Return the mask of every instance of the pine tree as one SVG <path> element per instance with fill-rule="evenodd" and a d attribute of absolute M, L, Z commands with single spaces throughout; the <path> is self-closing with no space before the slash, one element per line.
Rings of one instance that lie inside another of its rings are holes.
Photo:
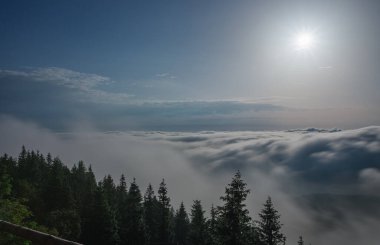
<path fill-rule="evenodd" d="M 157 242 L 158 236 L 158 219 L 157 215 L 159 212 L 159 204 L 154 193 L 154 192 L 153 188 L 151 184 L 149 184 L 146 191 L 144 196 L 143 209 L 144 210 L 143 217 L 144 219 L 146 244 L 152 244 Z"/>
<path fill-rule="evenodd" d="M 99 183 L 102 188 L 104 194 L 107 201 L 111 208 L 116 209 L 117 198 L 116 191 L 116 187 L 113 179 L 111 175 L 108 174 L 108 175 L 104 177 L 102 181 Z"/>
<path fill-rule="evenodd" d="M 51 165 L 53 160 L 51 154 L 49 153 L 48 152 L 46 160 L 48 165 Z"/>
<path fill-rule="evenodd" d="M 26 159 L 27 157 L 27 152 L 24 145 L 23 144 L 22 149 L 19 155 L 18 160 L 18 165 L 19 169 L 20 169 L 24 168 Z"/>
<path fill-rule="evenodd" d="M 126 244 L 127 243 L 128 231 L 128 208 L 129 208 L 127 204 L 128 192 L 127 187 L 126 180 L 124 175 L 121 175 L 119 184 L 116 189 L 117 209 L 116 208 L 117 214 L 117 218 L 119 230 L 120 243 L 122 244 Z"/>
<path fill-rule="evenodd" d="M 12 186 L 11 181 L 12 183 L 11 175 L 10 177 L 8 166 L 6 166 L 6 162 L 8 162 L 8 158 L 6 154 L 5 156 L 0 158 L 0 200 L 1 200 L 10 195 L 12 190 Z"/>
<path fill-rule="evenodd" d="M 94 234 L 92 229 L 93 225 L 93 220 L 97 218 L 94 216 L 95 204 L 96 200 L 96 196 L 98 193 L 98 185 L 97 187 L 95 176 L 90 165 L 87 170 L 84 177 L 84 187 L 85 193 L 82 198 L 83 202 L 83 208 L 81 211 L 81 228 L 82 230 L 80 240 L 82 242 L 85 244 L 92 244 L 88 242 Z"/>
<path fill-rule="evenodd" d="M 174 243 L 178 245 L 184 245 L 186 244 L 189 226 L 189 219 L 184 206 L 183 202 L 181 202 L 180 207 L 177 211 L 175 215 L 174 222 Z"/>
<path fill-rule="evenodd" d="M 209 241 L 208 237 L 207 228 L 207 224 L 206 219 L 204 216 L 204 211 L 201 204 L 201 201 L 197 200 L 195 200 L 192 206 L 191 213 L 191 220 L 190 225 L 189 238 L 190 244 L 197 245 L 205 245 Z"/>
<path fill-rule="evenodd" d="M 126 213 L 122 215 L 126 218 L 124 223 L 126 230 L 125 236 L 121 236 L 121 240 L 122 244 L 131 244 L 140 245 L 144 244 L 144 230 L 143 219 L 142 198 L 141 193 L 135 179 L 133 181 L 130 185 L 126 206 Z"/>
<path fill-rule="evenodd" d="M 210 218 L 208 221 L 208 244 L 212 245 L 216 245 L 217 243 L 217 210 L 214 206 L 213 204 L 212 204 L 210 212 Z"/>
<path fill-rule="evenodd" d="M 249 243 L 250 237 L 251 223 L 251 219 L 249 216 L 249 212 L 246 208 L 245 201 L 250 190 L 246 189 L 246 183 L 241 179 L 241 175 L 239 170 L 235 175 L 230 184 L 229 183 L 225 190 L 225 195 L 220 198 L 225 204 L 217 209 L 219 214 L 217 230 L 218 240 L 221 244 L 230 245 L 244 245 Z"/>
<path fill-rule="evenodd" d="M 119 184 L 116 189 L 117 189 L 118 194 L 120 194 L 121 196 L 117 195 L 120 197 L 122 197 L 122 198 L 126 197 L 127 190 L 127 186 L 126 179 L 124 174 L 122 174 L 120 178 Z"/>
<path fill-rule="evenodd" d="M 123 173 L 120 178 L 119 184 L 116 188 L 116 203 L 119 220 L 119 223 L 124 221 L 122 219 L 123 215 L 123 214 L 127 213 L 127 205 L 128 193 L 126 179 Z"/>
<path fill-rule="evenodd" d="M 258 228 L 259 238 L 262 243 L 266 245 L 275 245 L 284 244 L 286 238 L 281 232 L 282 225 L 280 222 L 280 216 L 278 212 L 274 207 L 272 201 L 270 197 L 269 196 L 264 206 L 264 207 L 259 214 L 260 219 L 258 223 Z"/>
<path fill-rule="evenodd" d="M 87 220 L 86 229 L 83 230 L 82 239 L 84 244 L 100 244 L 109 245 L 118 244 L 119 240 L 118 231 L 118 227 L 117 223 L 115 210 L 110 206 L 106 197 L 104 190 L 102 190 L 102 185 L 99 185 L 95 193 L 93 205 L 89 207 L 91 216 Z"/>
<path fill-rule="evenodd" d="M 70 209 L 74 204 L 74 194 L 71 188 L 70 170 L 62 163 L 60 159 L 56 157 L 53 162 L 50 168 L 50 172 L 48 178 L 45 180 L 44 191 L 42 194 L 43 199 L 45 203 L 46 209 L 48 212 L 60 209 Z"/>
<path fill-rule="evenodd" d="M 81 213 L 82 213 L 84 209 L 85 209 L 87 204 L 85 201 L 87 195 L 90 194 L 86 187 L 86 174 L 87 170 L 83 162 L 81 160 L 78 164 L 78 166 L 74 165 L 72 169 L 71 170 L 71 184 L 73 192 L 73 195 L 76 202 L 76 205 L 79 209 Z"/>
<path fill-rule="evenodd" d="M 96 193 L 98 188 L 96 182 L 95 176 L 92 170 L 91 166 L 89 166 L 89 167 L 85 174 L 84 179 L 84 195 L 82 198 L 83 203 L 83 207 L 81 211 L 81 230 L 82 230 L 81 234 L 80 241 L 86 244 L 92 244 L 87 242 L 91 239 L 92 233 L 93 231 L 91 230 L 92 226 L 93 219 L 95 218 L 93 213 L 95 204 L 96 197 Z"/>
<path fill-rule="evenodd" d="M 169 240 L 169 244 L 173 244 L 174 242 L 174 238 L 175 232 L 174 234 L 175 220 L 175 214 L 176 214 L 174 209 L 171 205 L 171 207 L 169 211 L 169 224 L 168 228 Z"/>
<path fill-rule="evenodd" d="M 298 245 L 304 245 L 303 237 L 301 236 L 300 236 L 298 241 Z"/>
<path fill-rule="evenodd" d="M 158 191 L 159 211 L 159 223 L 158 238 L 160 243 L 169 243 L 170 231 L 169 227 L 170 223 L 170 199 L 167 194 L 167 189 L 165 181 L 164 182 L 164 178 L 161 183 Z"/>

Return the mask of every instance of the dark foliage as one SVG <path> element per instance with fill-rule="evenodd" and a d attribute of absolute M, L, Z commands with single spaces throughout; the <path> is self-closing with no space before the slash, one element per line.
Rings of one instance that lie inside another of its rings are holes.
<path fill-rule="evenodd" d="M 269 196 L 266 202 L 265 201 L 264 207 L 259 214 L 260 218 L 258 222 L 258 230 L 259 238 L 262 244 L 269 245 L 277 245 L 284 244 L 286 239 L 284 235 L 281 233 L 281 229 L 282 225 L 280 222 L 280 216 L 278 212 L 274 207 L 272 201 Z"/>
<path fill-rule="evenodd" d="M 166 184 L 164 180 L 160 183 L 157 197 L 150 183 L 143 197 L 135 179 L 128 185 L 125 175 L 121 175 L 119 182 L 117 186 L 110 175 L 105 176 L 101 181 L 97 183 L 91 166 L 87 168 L 81 160 L 70 169 L 58 158 L 54 158 L 49 154 L 45 157 L 38 152 L 28 151 L 23 147 L 17 160 L 5 154 L 0 159 L 0 219 L 5 220 L 85 244 L 119 244 L 148 245 L 152 244 L 201 245 L 210 245 L 281 244 L 285 242 L 285 237 L 280 231 L 279 214 L 274 208 L 270 198 L 266 202 L 263 209 L 259 215 L 261 219 L 256 227 L 250 218 L 245 202 L 249 191 L 241 177 L 240 171 L 236 173 L 231 182 L 225 189 L 225 194 L 221 197 L 222 206 L 211 207 L 210 218 L 206 217 L 200 200 L 195 200 L 192 206 L 189 218 L 183 202 L 176 212 L 172 207 Z M 28 242 L 8 234 L 0 233 L 0 244 L 28 244 Z"/>

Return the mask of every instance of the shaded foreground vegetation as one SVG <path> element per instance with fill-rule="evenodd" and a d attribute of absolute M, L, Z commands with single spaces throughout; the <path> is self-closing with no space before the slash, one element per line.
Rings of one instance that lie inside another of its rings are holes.
<path fill-rule="evenodd" d="M 225 192 L 221 198 L 221 206 L 212 206 L 207 216 L 200 200 L 195 199 L 188 213 L 183 203 L 175 210 L 170 201 L 166 184 L 164 178 L 160 184 L 156 195 L 151 183 L 147 188 L 143 196 L 134 178 L 131 183 L 127 184 L 125 175 L 121 175 L 119 182 L 115 184 L 113 179 L 109 174 L 97 183 L 93 171 L 81 161 L 70 169 L 62 163 L 59 158 L 53 158 L 49 153 L 46 157 L 38 152 L 28 151 L 23 147 L 18 159 L 10 157 L 6 154 L 0 158 L 0 219 L 25 226 L 85 244 L 124 244 L 139 245 L 145 244 L 210 245 L 242 245 L 246 244 L 269 245 L 286 244 L 286 238 L 281 231 L 280 215 L 274 207 L 269 196 L 259 214 L 259 220 L 253 222 L 246 207 L 245 203 L 249 190 L 238 172 L 233 176 L 231 183 L 226 186 Z M 0 244 L 28 244 L 29 242 L 5 233 L 0 233 Z M 302 236 L 297 244 L 303 244 Z"/>

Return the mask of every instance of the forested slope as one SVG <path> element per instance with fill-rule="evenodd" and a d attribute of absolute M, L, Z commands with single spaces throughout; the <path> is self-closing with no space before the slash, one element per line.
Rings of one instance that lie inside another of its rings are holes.
<path fill-rule="evenodd" d="M 109 174 L 97 183 L 92 169 L 80 161 L 70 169 L 58 158 L 54 158 L 49 154 L 45 156 L 38 152 L 28 151 L 23 147 L 17 159 L 5 155 L 0 158 L 0 219 L 23 225 L 71 240 L 89 244 L 192 244 L 196 245 L 209 244 L 285 244 L 286 238 L 281 232 L 280 216 L 274 207 L 269 197 L 259 214 L 260 220 L 253 221 L 245 205 L 245 201 L 250 192 L 242 178 L 240 172 L 236 173 L 225 189 L 225 193 L 221 197 L 221 206 L 210 207 L 210 212 L 206 212 L 200 200 L 195 199 L 188 213 L 183 203 L 178 207 L 172 207 L 165 180 L 160 183 L 156 195 L 151 183 L 142 195 L 136 180 L 133 178 L 131 183 L 127 183 L 125 175 L 121 175 L 117 185 Z M 0 244 L 23 244 L 23 240 L 1 232 Z"/>

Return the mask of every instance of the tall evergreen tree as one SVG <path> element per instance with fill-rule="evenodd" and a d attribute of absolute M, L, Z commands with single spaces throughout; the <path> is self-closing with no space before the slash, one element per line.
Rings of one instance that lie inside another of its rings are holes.
<path fill-rule="evenodd" d="M 6 165 L 8 165 L 7 162 L 10 162 L 7 155 L 4 155 L 4 157 L 1 157 L 0 160 L 0 200 L 3 199 L 11 194 L 12 188 L 12 183 L 11 185 L 12 180 L 11 178 L 9 166 Z"/>
<path fill-rule="evenodd" d="M 110 206 L 101 185 L 99 185 L 95 193 L 93 207 L 89 207 L 91 215 L 87 221 L 88 223 L 82 237 L 84 244 L 100 244 L 109 245 L 118 244 L 119 240 L 118 231 L 118 227 L 117 223 L 115 210 Z"/>
<path fill-rule="evenodd" d="M 220 198 L 224 203 L 224 205 L 218 208 L 219 217 L 218 218 L 218 225 L 217 229 L 218 239 L 220 244 L 231 245 L 244 245 L 250 243 L 251 219 L 249 216 L 249 212 L 246 208 L 246 204 L 244 203 L 250 191 L 246 188 L 246 184 L 242 179 L 239 170 L 234 176 L 231 182 L 225 189 L 225 195 Z"/>
<path fill-rule="evenodd" d="M 158 236 L 159 214 L 159 203 L 154 193 L 154 192 L 153 188 L 151 184 L 149 184 L 144 195 L 143 210 L 143 216 L 145 228 L 144 227 L 145 232 L 145 236 L 146 244 L 154 244 L 158 242 Z"/>
<path fill-rule="evenodd" d="M 208 221 L 208 237 L 209 239 L 208 244 L 212 245 L 216 245 L 217 243 L 217 208 L 215 208 L 213 204 L 212 204 L 210 212 L 210 218 Z"/>
<path fill-rule="evenodd" d="M 126 181 L 125 177 L 122 173 L 119 184 L 116 188 L 116 202 L 117 200 L 116 207 L 117 217 L 119 232 L 120 244 L 127 244 L 128 231 L 129 227 L 128 228 L 129 223 L 129 219 L 128 214 L 129 216 L 128 203 L 127 205 L 128 199 L 128 193 Z"/>
<path fill-rule="evenodd" d="M 86 208 L 87 202 L 86 204 L 87 195 L 92 194 L 92 192 L 91 191 L 87 189 L 86 178 L 86 174 L 87 170 L 83 162 L 84 161 L 79 161 L 78 165 L 74 165 L 72 169 L 71 170 L 71 180 L 70 180 L 76 205 L 82 214 L 83 210 Z"/>
<path fill-rule="evenodd" d="M 27 153 L 25 146 L 23 144 L 22 149 L 19 155 L 18 160 L 18 166 L 19 170 L 23 169 L 24 168 L 26 163 Z"/>
<path fill-rule="evenodd" d="M 202 207 L 201 202 L 200 200 L 195 200 L 192 206 L 191 213 L 191 218 L 189 236 L 189 240 L 190 244 L 195 245 L 205 245 L 209 241 L 208 237 L 207 226 L 206 218 L 204 216 L 204 211 Z"/>
<path fill-rule="evenodd" d="M 85 174 L 84 187 L 85 193 L 83 197 L 82 198 L 83 204 L 81 212 L 80 210 L 81 218 L 81 234 L 80 241 L 86 244 L 88 244 L 85 242 L 89 240 L 90 239 L 86 236 L 91 236 L 92 231 L 91 231 L 93 216 L 94 216 L 92 212 L 93 212 L 95 204 L 95 198 L 97 190 L 97 186 L 95 176 L 92 170 L 91 166 L 89 166 L 89 167 Z"/>
<path fill-rule="evenodd" d="M 72 183 L 70 179 L 70 170 L 63 164 L 59 158 L 54 158 L 49 175 L 46 181 L 45 192 L 44 190 L 43 196 L 47 210 L 52 211 L 58 209 L 67 209 L 74 205 L 74 198 L 71 186 Z"/>
<path fill-rule="evenodd" d="M 127 186 L 126 179 L 124 174 L 122 174 L 120 178 L 119 184 L 116 189 L 118 194 L 118 198 L 122 198 L 123 199 L 127 197 Z"/>
<path fill-rule="evenodd" d="M 298 245 L 304 245 L 303 237 L 301 236 L 299 236 Z"/>
<path fill-rule="evenodd" d="M 158 190 L 159 212 L 159 214 L 158 239 L 160 243 L 169 243 L 170 233 L 170 198 L 168 197 L 166 184 L 164 180 L 165 179 L 163 179 Z"/>
<path fill-rule="evenodd" d="M 281 233 L 281 229 L 282 225 L 280 222 L 280 215 L 273 205 L 272 201 L 270 197 L 269 196 L 264 206 L 264 207 L 259 214 L 260 219 L 258 222 L 258 231 L 260 240 L 263 244 L 268 245 L 275 245 L 284 244 L 285 240 L 286 240 L 285 236 Z"/>
<path fill-rule="evenodd" d="M 51 165 L 53 160 L 53 159 L 50 153 L 48 153 L 46 159 L 48 165 Z"/>
<path fill-rule="evenodd" d="M 124 213 L 126 219 L 124 223 L 126 229 L 126 234 L 121 235 L 121 240 L 122 244 L 131 244 L 140 245 L 144 244 L 144 231 L 143 218 L 142 199 L 140 191 L 135 179 L 133 181 L 130 185 L 126 206 L 127 208 L 125 215 Z"/>
<path fill-rule="evenodd" d="M 178 245 L 184 245 L 186 244 L 189 227 L 189 219 L 184 206 L 183 202 L 181 202 L 180 207 L 177 211 L 175 215 L 174 224 L 174 243 Z"/>
<path fill-rule="evenodd" d="M 173 244 L 174 242 L 174 238 L 175 232 L 174 234 L 175 220 L 175 215 L 176 213 L 173 207 L 171 206 L 170 210 L 169 211 L 169 226 L 168 230 L 169 238 L 169 244 Z"/>
<path fill-rule="evenodd" d="M 116 187 L 113 179 L 112 176 L 108 174 L 108 175 L 104 177 L 102 181 L 99 183 L 101 187 L 105 197 L 109 205 L 114 209 L 116 209 L 117 197 L 116 191 Z"/>

